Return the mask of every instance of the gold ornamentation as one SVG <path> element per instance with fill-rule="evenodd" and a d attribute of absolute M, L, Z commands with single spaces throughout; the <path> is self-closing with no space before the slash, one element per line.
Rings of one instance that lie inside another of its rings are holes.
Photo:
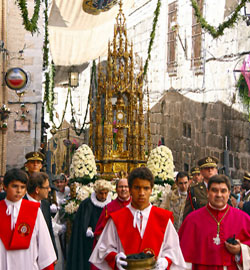
<path fill-rule="evenodd" d="M 29 235 L 31 230 L 30 225 L 26 223 L 21 223 L 20 225 L 19 223 L 18 229 L 18 233 L 22 236 L 24 237 Z"/>
<path fill-rule="evenodd" d="M 222 221 L 228 212 L 230 207 L 228 207 L 226 211 L 220 220 L 218 221 L 210 211 L 206 205 L 206 208 L 208 212 L 216 223 L 217 223 L 217 233 L 216 237 L 213 238 L 214 244 L 219 245 L 220 243 L 220 236 L 219 238 L 220 230 L 220 225 Z"/>
<path fill-rule="evenodd" d="M 213 162 L 212 158 L 208 157 L 206 160 L 207 163 L 213 163 Z"/>
<path fill-rule="evenodd" d="M 143 70 L 142 61 L 139 65 L 138 72 L 136 75 L 133 52 L 133 44 L 128 41 L 126 25 L 126 19 L 122 11 L 122 2 L 120 1 L 119 6 L 120 6 L 114 27 L 114 34 L 113 41 L 108 43 L 108 56 L 105 65 L 99 62 L 98 69 L 98 86 L 97 93 L 91 97 L 96 102 L 91 102 L 90 107 L 90 115 L 91 123 L 89 132 L 90 136 L 89 140 L 95 156 L 97 165 L 101 174 L 113 174 L 122 170 L 127 172 L 146 163 L 145 150 L 145 137 L 143 107 Z"/>

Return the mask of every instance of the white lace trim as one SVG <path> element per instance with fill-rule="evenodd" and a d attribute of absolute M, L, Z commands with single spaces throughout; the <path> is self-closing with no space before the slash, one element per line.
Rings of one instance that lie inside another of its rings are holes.
<path fill-rule="evenodd" d="M 111 196 L 109 192 L 107 198 L 104 202 L 102 202 L 97 200 L 95 192 L 92 193 L 90 198 L 93 204 L 98 207 L 104 208 L 107 204 L 111 202 Z"/>

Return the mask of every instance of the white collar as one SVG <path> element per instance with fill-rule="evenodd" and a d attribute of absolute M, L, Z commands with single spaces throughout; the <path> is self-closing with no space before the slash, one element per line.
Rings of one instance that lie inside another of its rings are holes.
<path fill-rule="evenodd" d="M 134 218 L 133 219 L 133 227 L 135 228 L 137 227 L 139 232 L 141 236 L 142 239 L 145 231 L 149 216 L 152 206 L 152 204 L 149 204 L 149 206 L 142 210 L 136 209 L 129 203 L 127 207 L 129 208 Z"/>
<path fill-rule="evenodd" d="M 209 205 L 212 209 L 220 211 L 224 210 L 227 206 L 227 203 L 224 207 L 220 208 L 217 208 L 213 206 L 209 203 Z"/>
<path fill-rule="evenodd" d="M 96 206 L 102 208 L 104 208 L 107 204 L 111 202 L 111 196 L 109 192 L 108 195 L 105 201 L 103 202 L 97 200 L 95 192 L 94 192 L 92 193 L 90 198 L 92 203 Z"/>
<path fill-rule="evenodd" d="M 42 202 L 35 199 L 32 197 L 27 193 L 28 194 L 26 194 L 29 201 L 38 202 Z"/>
<path fill-rule="evenodd" d="M 20 201 L 15 202 L 11 201 L 6 198 L 4 199 L 5 201 L 7 206 L 12 205 L 18 208 L 19 210 L 21 205 L 22 199 L 18 200 Z"/>
<path fill-rule="evenodd" d="M 137 209 L 132 206 L 130 202 L 127 206 L 129 208 L 133 215 L 134 216 L 136 212 L 141 212 L 141 213 L 143 216 L 144 217 L 148 218 L 150 212 L 152 207 L 152 205 L 150 202 L 149 206 L 142 210 Z"/>
<path fill-rule="evenodd" d="M 130 201 L 131 197 L 129 196 L 130 197 L 126 200 L 123 199 L 118 196 L 117 195 L 117 199 L 121 201 L 122 202 L 126 202 Z"/>
<path fill-rule="evenodd" d="M 6 213 L 6 215 L 11 216 L 11 229 L 12 231 L 15 227 L 15 226 L 19 212 L 22 200 L 21 198 L 19 201 L 15 202 L 9 201 L 9 200 L 5 198 L 5 202 L 7 206 Z"/>
<path fill-rule="evenodd" d="M 187 195 L 187 191 L 183 192 L 180 191 L 180 189 L 178 189 L 179 195 L 184 195 L 182 196 L 186 195 L 185 196 Z"/>

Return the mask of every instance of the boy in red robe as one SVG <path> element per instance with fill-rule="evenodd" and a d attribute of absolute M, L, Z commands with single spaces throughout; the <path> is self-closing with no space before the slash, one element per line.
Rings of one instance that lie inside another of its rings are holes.
<path fill-rule="evenodd" d="M 250 238 L 250 218 L 247 214 L 240 210 L 232 207 L 227 204 L 229 198 L 231 186 L 228 177 L 224 175 L 215 175 L 209 179 L 208 186 L 208 204 L 205 206 L 189 214 L 184 221 L 179 231 L 180 242 L 185 261 L 189 264 L 189 269 L 202 270 L 233 270 L 240 269 L 243 265 L 243 269 L 250 269 L 250 258 L 249 254 Z"/>
<path fill-rule="evenodd" d="M 157 259 L 157 269 L 161 270 L 170 269 L 185 269 L 186 266 L 180 249 L 178 236 L 173 225 L 173 216 L 172 212 L 151 205 L 149 201 L 154 183 L 154 178 L 150 170 L 145 167 L 140 167 L 131 172 L 128 179 L 129 188 L 132 199 L 131 203 L 127 206 L 110 214 L 111 217 L 107 223 L 90 258 L 90 262 L 98 268 L 104 270 L 115 269 L 124 270 L 127 263 L 123 260 L 130 254 L 139 253 L 152 253 Z"/>
<path fill-rule="evenodd" d="M 4 179 L 4 188 L 6 192 L 6 198 L 0 202 L 0 214 L 1 218 L 0 227 L 0 269 L 3 270 L 9 269 L 28 270 L 38 270 L 36 269 L 50 270 L 54 269 L 54 263 L 56 260 L 56 256 L 44 218 L 40 208 L 40 204 L 25 200 L 22 199 L 25 194 L 28 177 L 24 171 L 19 169 L 12 169 L 5 174 Z"/>

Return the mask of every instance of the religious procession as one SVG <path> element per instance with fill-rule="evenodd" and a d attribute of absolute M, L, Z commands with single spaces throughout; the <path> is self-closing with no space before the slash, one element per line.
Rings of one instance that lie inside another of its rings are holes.
<path fill-rule="evenodd" d="M 1 71 L 0 104 L 0 270 L 222 270 L 250 270 L 250 42 L 248 29 L 250 25 L 250 0 L 244 0 L 48 0 L 2 0 L 0 4 L 1 31 L 0 36 Z"/>

